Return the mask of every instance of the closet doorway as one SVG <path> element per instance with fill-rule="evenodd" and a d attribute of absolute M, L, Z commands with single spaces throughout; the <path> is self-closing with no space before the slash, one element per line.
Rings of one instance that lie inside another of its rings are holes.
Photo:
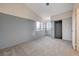
<path fill-rule="evenodd" d="M 62 39 L 62 20 L 58 20 L 60 21 L 55 21 L 55 30 L 54 28 L 55 32 L 55 38 L 60 39 Z"/>

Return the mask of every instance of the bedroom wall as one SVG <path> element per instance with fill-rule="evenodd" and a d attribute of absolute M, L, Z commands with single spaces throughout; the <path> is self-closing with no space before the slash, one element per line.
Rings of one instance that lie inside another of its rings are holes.
<path fill-rule="evenodd" d="M 20 43 L 26 42 L 30 40 L 33 40 L 33 37 L 34 33 L 33 35 L 34 32 L 35 27 L 34 29 L 35 26 L 35 21 L 27 19 L 14 16 L 1 13 L 0 14 L 0 49 L 10 47 Z"/>
<path fill-rule="evenodd" d="M 70 17 L 71 18 L 66 18 L 62 20 L 62 38 L 63 40 L 67 40 L 72 41 L 72 18 Z"/>

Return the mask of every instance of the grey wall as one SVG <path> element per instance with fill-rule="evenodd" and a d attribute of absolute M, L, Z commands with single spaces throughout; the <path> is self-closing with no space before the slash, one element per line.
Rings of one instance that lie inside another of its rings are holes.
<path fill-rule="evenodd" d="M 63 38 L 61 39 L 65 40 L 69 40 L 72 41 L 72 18 L 71 17 L 69 18 L 63 19 L 62 22 L 62 36 Z"/>
<path fill-rule="evenodd" d="M 33 38 L 34 28 L 35 30 L 34 26 L 35 28 L 35 22 L 30 20 L 17 17 L 13 16 L 0 13 L 0 49 L 13 46 L 20 43 L 30 40 L 34 39 Z"/>

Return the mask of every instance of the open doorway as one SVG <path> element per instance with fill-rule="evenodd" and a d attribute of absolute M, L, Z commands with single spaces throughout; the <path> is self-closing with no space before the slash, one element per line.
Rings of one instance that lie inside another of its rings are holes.
<path fill-rule="evenodd" d="M 60 21 L 55 21 L 55 30 L 54 28 L 55 32 L 55 38 L 60 39 L 62 39 L 62 20 L 58 20 Z"/>

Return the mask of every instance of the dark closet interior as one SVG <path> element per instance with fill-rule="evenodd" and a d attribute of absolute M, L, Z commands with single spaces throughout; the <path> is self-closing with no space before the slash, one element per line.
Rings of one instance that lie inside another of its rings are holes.
<path fill-rule="evenodd" d="M 55 38 L 60 39 L 62 39 L 62 20 L 58 20 L 60 21 L 55 21 Z"/>

